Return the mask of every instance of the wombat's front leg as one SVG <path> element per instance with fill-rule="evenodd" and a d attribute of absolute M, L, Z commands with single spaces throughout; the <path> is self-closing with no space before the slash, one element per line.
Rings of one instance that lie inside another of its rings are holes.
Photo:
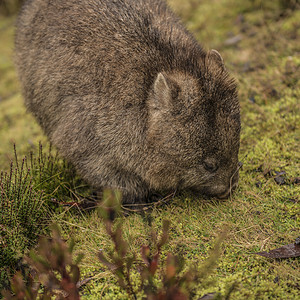
<path fill-rule="evenodd" d="M 122 195 L 121 200 L 123 205 L 131 206 L 133 204 L 145 204 L 154 201 L 150 198 L 152 194 L 147 184 L 140 177 L 135 174 L 130 173 L 129 171 L 125 170 L 120 167 L 116 168 L 110 165 L 106 165 L 102 164 L 102 171 L 100 176 L 99 174 L 99 186 L 93 188 L 96 188 L 95 195 L 96 195 L 96 199 L 103 200 L 103 190 L 107 188 L 113 189 L 120 191 Z M 110 158 L 107 158 L 107 162 L 111 160 Z"/>
<path fill-rule="evenodd" d="M 150 202 L 152 202 L 151 199 L 151 195 L 149 191 L 145 189 L 146 190 L 141 191 L 140 189 L 139 193 L 137 193 L 138 191 L 131 192 L 127 191 L 123 191 L 122 196 L 122 204 L 127 207 L 130 208 L 131 205 L 135 205 L 138 204 L 139 206 L 145 204 L 145 205 Z"/>

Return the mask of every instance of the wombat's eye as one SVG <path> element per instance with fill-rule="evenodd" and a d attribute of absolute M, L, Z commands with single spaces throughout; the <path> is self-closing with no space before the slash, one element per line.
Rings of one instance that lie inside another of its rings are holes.
<path fill-rule="evenodd" d="M 212 173 L 217 171 L 219 167 L 216 161 L 212 159 L 206 159 L 203 164 L 205 169 L 210 172 L 212 172 Z"/>

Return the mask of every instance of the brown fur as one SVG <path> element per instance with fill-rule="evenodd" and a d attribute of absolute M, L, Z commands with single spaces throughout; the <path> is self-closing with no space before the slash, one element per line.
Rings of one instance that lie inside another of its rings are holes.
<path fill-rule="evenodd" d="M 57 147 L 64 157 L 74 164 L 84 179 L 97 189 L 105 187 L 118 188 L 123 191 L 125 202 L 136 203 L 144 201 L 154 192 L 165 193 L 175 190 L 191 190 L 219 197 L 227 196 L 232 186 L 236 185 L 238 178 L 237 168 L 240 132 L 240 121 L 239 106 L 235 84 L 226 71 L 221 56 L 214 50 L 206 53 L 161 0 L 29 0 L 24 6 L 17 22 L 16 43 L 16 63 L 27 107 L 34 115 L 50 139 Z"/>

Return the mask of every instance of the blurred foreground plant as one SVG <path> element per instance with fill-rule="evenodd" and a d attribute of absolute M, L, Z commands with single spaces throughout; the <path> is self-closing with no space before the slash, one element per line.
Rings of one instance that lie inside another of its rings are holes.
<path fill-rule="evenodd" d="M 280 0 L 280 4 L 282 8 L 294 9 L 299 8 L 300 4 L 300 0 Z"/>
<path fill-rule="evenodd" d="M 119 212 L 121 200 L 121 196 L 117 191 L 106 190 L 104 193 L 104 203 L 101 212 L 106 229 L 113 243 L 113 250 L 105 256 L 101 250 L 98 255 L 101 262 L 117 277 L 119 285 L 128 293 L 129 297 L 136 299 L 138 294 L 143 293 L 147 300 L 157 300 L 174 299 L 181 300 L 190 299 L 195 293 L 195 286 L 210 275 L 214 267 L 219 256 L 219 251 L 221 239 L 218 240 L 212 252 L 210 257 L 201 268 L 191 268 L 187 270 L 184 259 L 169 252 L 165 260 L 162 264 L 159 260 L 163 260 L 162 249 L 167 242 L 169 237 L 169 232 L 170 222 L 166 220 L 163 221 L 162 232 L 159 238 L 156 231 L 152 230 L 150 234 L 150 245 L 143 245 L 141 248 L 141 259 L 132 255 L 129 251 L 129 244 L 124 240 L 121 222 L 115 226 L 114 221 Z M 137 286 L 132 283 L 131 277 L 137 271 L 140 276 L 140 285 Z"/>
<path fill-rule="evenodd" d="M 169 221 L 163 221 L 162 232 L 159 238 L 157 231 L 151 230 L 149 237 L 150 245 L 142 245 L 140 258 L 129 251 L 129 243 L 125 241 L 121 223 L 116 223 L 116 216 L 120 214 L 121 196 L 117 191 L 106 190 L 103 194 L 103 201 L 100 210 L 107 233 L 110 237 L 113 244 L 113 250 L 105 254 L 101 250 L 98 255 L 100 261 L 116 276 L 119 285 L 128 295 L 129 299 L 137 299 L 139 295 L 143 295 L 143 299 L 154 300 L 176 299 L 181 300 L 191 299 L 195 294 L 196 284 L 200 283 L 211 273 L 219 255 L 219 251 L 221 240 L 218 241 L 208 260 L 199 268 L 191 268 L 187 270 L 184 260 L 170 253 L 163 260 L 162 248 L 168 242 Z M 4 299 L 52 299 L 79 299 L 80 273 L 78 264 L 82 258 L 80 254 L 74 261 L 72 257 L 74 245 L 73 240 L 68 247 L 66 242 L 62 239 L 58 228 L 54 226 L 51 239 L 42 238 L 36 250 L 32 251 L 24 260 L 30 267 L 31 272 L 25 278 L 18 272 L 11 281 L 13 295 L 8 291 L 3 292 Z M 132 279 L 133 274 L 138 274 L 139 280 L 133 284 Z M 225 295 L 228 300 L 232 289 Z M 217 294 L 218 299 L 224 299 Z"/>
<path fill-rule="evenodd" d="M 300 0 L 256 0 L 250 0 L 250 2 L 253 7 L 253 8 L 260 9 L 264 9 L 273 7 L 278 7 L 283 10 L 292 10 L 296 9 L 300 7 Z"/>
<path fill-rule="evenodd" d="M 56 299 L 65 299 L 74 300 L 79 299 L 79 290 L 77 286 L 80 277 L 80 273 L 78 265 L 82 258 L 82 254 L 78 255 L 74 262 L 73 261 L 72 254 L 74 246 L 74 242 L 71 240 L 69 247 L 61 236 L 58 227 L 54 226 L 52 232 L 52 239 L 42 238 L 36 250 L 32 250 L 29 255 L 24 258 L 25 262 L 30 266 L 31 271 L 25 281 L 19 272 L 12 278 L 11 285 L 14 296 L 8 291 L 4 291 L 3 295 L 5 299 L 28 299 L 32 300 L 37 299 L 52 299 L 53 296 Z"/>

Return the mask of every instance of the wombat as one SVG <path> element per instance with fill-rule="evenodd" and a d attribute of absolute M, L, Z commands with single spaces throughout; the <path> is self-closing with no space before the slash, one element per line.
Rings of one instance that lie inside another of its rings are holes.
<path fill-rule="evenodd" d="M 15 43 L 16 63 L 27 108 L 34 115 L 46 134 L 62 155 L 73 164 L 84 179 L 97 191 L 105 187 L 121 189 L 124 203 L 138 203 L 149 201 L 152 195 L 165 195 L 170 192 L 185 190 L 226 199 L 238 182 L 238 156 L 240 136 L 240 115 L 236 84 L 226 71 L 221 55 L 215 50 L 206 52 L 185 28 L 162 0 L 30 0 L 25 3 L 18 18 Z"/>

